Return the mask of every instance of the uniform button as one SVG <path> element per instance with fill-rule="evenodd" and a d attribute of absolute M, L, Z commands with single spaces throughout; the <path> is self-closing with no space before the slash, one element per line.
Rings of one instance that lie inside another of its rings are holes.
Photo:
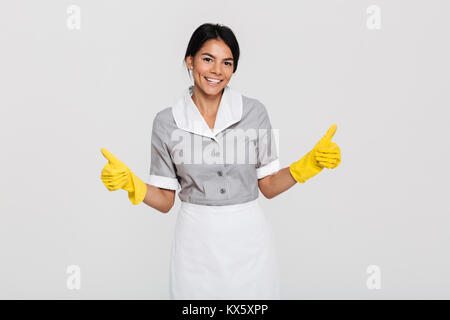
<path fill-rule="evenodd" d="M 222 194 L 226 192 L 227 191 L 223 188 L 221 188 L 220 190 L 220 194 L 221 192 Z"/>
<path fill-rule="evenodd" d="M 222 176 L 223 174 L 224 173 L 220 170 L 217 172 L 218 176 Z"/>

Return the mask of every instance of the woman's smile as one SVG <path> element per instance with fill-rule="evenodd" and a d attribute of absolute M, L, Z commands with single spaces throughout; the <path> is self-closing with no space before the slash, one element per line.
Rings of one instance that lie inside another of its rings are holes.
<path fill-rule="evenodd" d="M 222 83 L 223 79 L 219 79 L 207 77 L 204 77 L 204 78 L 209 86 L 215 87 L 219 86 L 220 83 Z"/>

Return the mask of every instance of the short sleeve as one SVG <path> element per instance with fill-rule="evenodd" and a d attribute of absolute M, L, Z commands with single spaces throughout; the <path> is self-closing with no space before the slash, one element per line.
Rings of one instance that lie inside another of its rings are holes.
<path fill-rule="evenodd" d="M 276 137 L 275 132 L 272 128 L 268 113 L 265 106 L 260 102 L 258 100 L 258 116 L 259 130 L 257 144 L 257 157 L 256 170 L 257 178 L 260 179 L 279 171 L 280 167 L 278 152 L 276 141 Z"/>
<path fill-rule="evenodd" d="M 153 185 L 160 188 L 175 190 L 180 189 L 176 174 L 176 170 L 169 151 L 165 137 L 170 137 L 164 128 L 163 123 L 159 120 L 157 115 L 153 122 L 151 141 L 151 158 L 150 171 L 149 184 Z"/>

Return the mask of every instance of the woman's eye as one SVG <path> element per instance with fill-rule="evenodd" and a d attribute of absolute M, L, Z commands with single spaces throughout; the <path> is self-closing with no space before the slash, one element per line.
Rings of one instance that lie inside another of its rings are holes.
<path fill-rule="evenodd" d="M 211 59 L 212 58 L 203 58 L 203 60 L 209 62 Z M 234 65 L 230 62 L 225 62 L 226 65 L 230 66 Z"/>

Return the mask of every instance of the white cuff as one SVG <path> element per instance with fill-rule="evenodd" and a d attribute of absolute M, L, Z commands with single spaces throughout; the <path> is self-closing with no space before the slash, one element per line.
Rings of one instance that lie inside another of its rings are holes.
<path fill-rule="evenodd" d="M 179 190 L 180 188 L 179 184 L 177 179 L 173 178 L 155 175 L 150 175 L 148 184 L 161 188 L 173 190 Z"/>
<path fill-rule="evenodd" d="M 262 167 L 256 169 L 257 179 L 260 179 L 264 177 L 279 171 L 280 167 L 279 158 L 278 158 L 273 161 Z"/>

